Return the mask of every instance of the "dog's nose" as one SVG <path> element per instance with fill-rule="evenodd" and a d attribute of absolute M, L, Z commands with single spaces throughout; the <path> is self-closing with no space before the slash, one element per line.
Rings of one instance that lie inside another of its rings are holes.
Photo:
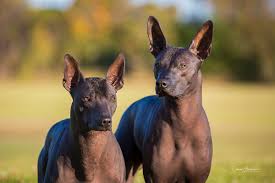
<path fill-rule="evenodd" d="M 168 84 L 167 85 L 167 81 L 163 80 L 158 80 L 156 83 L 157 87 L 163 88 L 167 88 Z"/>
<path fill-rule="evenodd" d="M 106 118 L 102 120 L 102 126 L 105 127 L 110 127 L 111 125 L 112 120 L 110 118 Z"/>

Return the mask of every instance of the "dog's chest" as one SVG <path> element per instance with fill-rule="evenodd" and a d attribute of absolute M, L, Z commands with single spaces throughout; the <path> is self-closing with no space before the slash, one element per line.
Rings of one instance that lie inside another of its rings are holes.
<path fill-rule="evenodd" d="M 57 161 L 57 166 L 58 172 L 57 183 L 72 183 L 81 182 L 76 178 L 75 174 L 75 171 L 73 167 L 72 166 L 70 159 L 68 157 L 60 156 Z"/>
<path fill-rule="evenodd" d="M 125 173 L 123 173 L 124 169 L 125 168 L 121 168 L 124 166 L 123 162 L 118 161 L 114 162 L 109 160 L 109 157 L 113 157 L 112 155 L 107 153 L 107 154 L 102 155 L 102 159 L 98 163 L 94 164 L 94 167 L 89 167 L 92 169 L 86 170 L 85 169 L 86 174 L 87 172 L 85 180 L 79 180 L 76 175 L 76 169 L 74 169 L 69 158 L 62 156 L 59 157 L 57 161 L 58 176 L 56 180 L 57 183 L 84 183 L 82 182 L 89 183 L 107 183 L 111 182 L 116 183 L 122 183 L 124 180 Z M 114 169 L 111 168 L 116 168 Z"/>
<path fill-rule="evenodd" d="M 207 162 L 207 157 L 202 157 L 205 156 L 200 150 L 207 147 L 200 147 L 200 149 L 194 148 L 194 140 L 188 134 L 184 134 L 177 132 L 173 129 L 167 124 L 163 124 L 160 128 L 156 128 L 149 139 L 150 141 L 145 149 L 148 153 L 144 154 L 144 159 L 147 165 L 151 175 L 149 176 L 153 176 L 155 180 L 161 179 L 170 182 L 184 181 L 187 177 L 191 177 L 196 174 L 197 170 L 201 168 L 199 165 L 202 163 L 205 165 L 205 162 Z M 200 161 L 201 159 L 206 160 L 204 163 Z"/>
<path fill-rule="evenodd" d="M 58 176 L 55 182 L 62 183 L 76 183 L 80 182 L 91 183 L 107 183 L 111 182 L 116 183 L 121 183 L 124 181 L 125 171 L 125 167 L 122 153 L 117 142 L 116 142 L 115 138 L 111 133 L 107 135 L 103 135 L 102 132 L 95 132 L 91 138 L 81 139 L 81 143 L 87 142 L 89 144 L 82 145 L 81 152 L 81 157 L 75 154 L 72 154 L 72 148 L 68 148 L 66 149 L 63 145 L 61 148 L 64 155 L 60 155 L 57 159 L 57 166 Z M 65 144 L 68 146 L 68 143 Z"/>

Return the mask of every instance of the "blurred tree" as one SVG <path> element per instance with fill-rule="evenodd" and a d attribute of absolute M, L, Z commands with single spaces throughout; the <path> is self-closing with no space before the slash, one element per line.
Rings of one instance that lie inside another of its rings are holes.
<path fill-rule="evenodd" d="M 95 69 L 105 69 L 120 51 L 125 53 L 127 60 L 127 71 L 151 71 L 153 58 L 148 49 L 148 42 L 146 30 L 146 23 L 149 15 L 153 15 L 159 19 L 162 28 L 169 44 L 185 47 L 189 45 L 195 33 L 202 24 L 201 20 L 196 19 L 186 22 L 177 19 L 177 7 L 161 6 L 149 3 L 138 6 L 131 4 L 130 0 L 119 0 L 115 1 L 105 0 L 76 0 L 70 9 L 62 10 L 40 9 L 32 8 L 20 0 L 1 0 L 0 5 L 0 22 L 3 26 L 0 30 L 0 77 L 7 76 L 32 76 L 36 73 L 40 74 L 59 71 L 62 64 L 63 55 L 68 51 L 81 61 L 82 66 Z M 241 1 L 235 0 L 206 0 L 212 3 L 214 10 L 214 19 L 215 25 L 212 55 L 202 68 L 209 73 L 222 74 L 233 79 L 255 81 L 268 81 L 275 80 L 275 61 L 273 51 L 275 47 L 275 38 L 274 29 L 275 21 L 274 6 L 270 6 L 271 0 L 245 0 Z M 204 0 L 196 0 L 199 2 Z"/>
<path fill-rule="evenodd" d="M 145 69 L 144 65 L 148 63 L 148 58 L 150 55 L 148 51 L 148 44 L 146 28 L 146 23 L 148 16 L 153 14 L 158 17 L 165 28 L 165 30 L 173 35 L 171 30 L 175 30 L 176 13 L 175 8 L 162 8 L 155 6 L 157 5 L 150 4 L 139 7 L 135 7 L 125 0 L 112 1 L 106 0 L 100 1 L 78 0 L 71 9 L 66 12 L 68 21 L 70 25 L 70 30 L 72 34 L 72 38 L 69 40 L 74 44 L 67 44 L 69 50 L 81 56 L 81 62 L 85 65 L 92 65 L 95 67 L 104 68 L 111 63 L 116 54 L 120 51 L 123 51 L 127 56 L 127 62 L 128 70 L 135 65 L 135 67 Z M 175 36 L 171 36 L 171 41 L 177 37 Z"/>
<path fill-rule="evenodd" d="M 261 1 L 257 0 L 245 0 L 241 1 L 235 0 L 212 0 L 216 9 L 216 17 L 217 21 L 222 22 L 224 27 L 228 30 L 220 30 L 227 41 L 223 43 L 230 46 L 226 55 L 227 61 L 227 66 L 231 68 L 232 76 L 245 80 L 263 80 L 268 81 L 275 80 L 275 56 L 273 51 L 275 48 L 275 36 L 274 31 L 275 19 L 273 11 L 270 7 L 270 1 L 264 0 Z M 222 52 L 222 49 L 225 49 L 221 44 L 217 52 Z M 216 39 L 223 39 L 221 36 Z M 220 25 L 217 29 L 221 29 Z"/>
<path fill-rule="evenodd" d="M 115 28 L 116 24 L 121 25 L 123 21 L 117 18 L 123 17 L 120 13 L 125 13 L 126 7 L 126 1 L 121 0 L 117 1 L 107 1 L 109 0 L 98 1 L 80 0 L 75 3 L 73 7 L 66 12 L 66 18 L 69 23 L 69 27 L 71 36 L 67 43 L 67 50 L 74 53 L 78 55 L 83 65 L 97 65 L 105 67 L 107 65 L 111 62 L 116 53 L 115 53 L 118 48 L 112 33 Z"/>
<path fill-rule="evenodd" d="M 8 0 L 0 0 L 0 25 L 2 25 L 0 31 L 0 55 L 1 59 L 0 64 L 0 76 L 12 75 L 19 69 L 20 63 L 24 54 L 26 48 L 26 44 L 28 41 L 29 35 L 29 31 L 28 27 L 30 26 L 30 15 L 25 4 L 20 0 L 16 0 L 12 1 Z"/>
<path fill-rule="evenodd" d="M 31 35 L 28 43 L 24 58 L 20 65 L 20 76 L 32 76 L 36 73 L 46 73 L 50 69 L 57 69 L 56 65 L 57 67 L 63 63 L 59 61 L 61 61 L 64 54 L 64 50 L 65 42 L 69 36 L 68 29 L 68 25 L 64 16 L 61 11 L 51 10 L 41 10 L 37 12 L 33 12 L 33 23 L 29 30 L 30 35 Z"/>

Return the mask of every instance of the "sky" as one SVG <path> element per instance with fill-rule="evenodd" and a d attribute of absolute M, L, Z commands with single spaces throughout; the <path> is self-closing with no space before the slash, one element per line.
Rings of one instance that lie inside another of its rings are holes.
<path fill-rule="evenodd" d="M 137 5 L 141 5 L 149 2 L 157 4 L 161 6 L 169 6 L 173 5 L 177 8 L 177 12 L 179 19 L 190 20 L 195 18 L 196 19 L 204 19 L 210 17 L 213 11 L 211 4 L 204 0 L 130 0 L 133 4 Z M 27 0 L 28 3 L 32 6 L 36 8 L 44 8 L 65 9 L 69 7 L 73 4 L 74 0 Z"/>
<path fill-rule="evenodd" d="M 144 4 L 148 2 L 156 3 L 157 4 L 161 6 L 169 6 L 173 5 L 176 7 L 178 16 L 180 18 L 182 18 L 186 20 L 189 20 L 193 18 L 199 19 L 203 19 L 209 17 L 211 17 L 213 10 L 213 9 L 210 3 L 205 0 L 148 0 L 131 0 L 133 3 L 138 5 L 140 4 Z"/>
<path fill-rule="evenodd" d="M 46 8 L 61 9 L 65 9 L 69 7 L 73 4 L 74 0 L 27 0 L 28 3 L 32 6 L 36 8 Z"/>

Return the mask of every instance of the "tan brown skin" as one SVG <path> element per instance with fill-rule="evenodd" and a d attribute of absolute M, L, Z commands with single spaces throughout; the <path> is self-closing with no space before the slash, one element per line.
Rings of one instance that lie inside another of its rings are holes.
<path fill-rule="evenodd" d="M 125 183 L 125 165 L 123 155 L 114 135 L 111 130 L 112 120 L 111 120 L 116 108 L 116 92 L 123 87 L 123 82 L 125 59 L 123 55 L 119 55 L 109 68 L 107 73 L 106 78 L 84 78 L 79 68 L 77 61 L 71 56 L 67 54 L 64 58 L 65 66 L 63 84 L 65 89 L 69 91 L 73 99 L 70 118 L 56 123 L 49 131 L 46 138 L 45 144 L 40 154 L 38 162 L 38 183 L 44 182 L 73 183 L 79 182 L 96 183 Z"/>
<path fill-rule="evenodd" d="M 152 96 L 146 97 L 134 103 L 127 109 L 122 118 L 115 134 L 120 145 L 125 159 L 127 183 L 133 182 L 133 178 L 139 166 L 142 164 L 145 182 L 150 183 L 205 183 L 210 172 L 212 156 L 212 145 L 211 134 L 208 120 L 202 105 L 202 76 L 200 70 L 202 63 L 210 53 L 212 39 L 213 25 L 211 21 L 207 21 L 198 32 L 188 48 L 184 48 L 167 46 L 165 38 L 158 22 L 154 17 L 149 17 L 147 31 L 150 44 L 150 51 L 156 57 L 154 71 L 156 82 L 156 92 L 159 96 Z"/>

